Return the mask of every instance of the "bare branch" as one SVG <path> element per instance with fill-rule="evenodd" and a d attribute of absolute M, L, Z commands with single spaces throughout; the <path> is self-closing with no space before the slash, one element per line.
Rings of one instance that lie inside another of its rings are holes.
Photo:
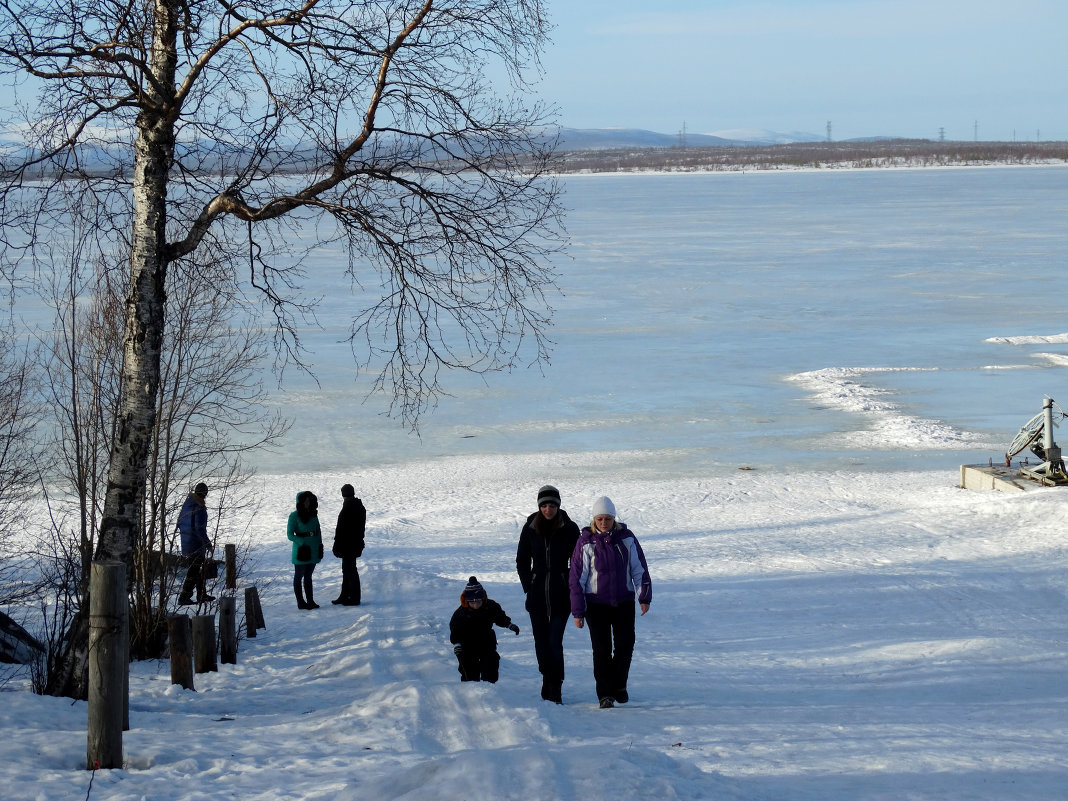
<path fill-rule="evenodd" d="M 314 305 L 300 296 L 304 256 L 317 248 L 340 247 L 345 253 L 338 279 L 367 288 L 351 311 L 350 342 L 368 392 L 391 392 L 394 411 L 411 427 L 445 389 L 442 372 L 455 368 L 482 374 L 548 358 L 552 258 L 565 246 L 558 187 L 547 169 L 551 153 L 540 136 L 552 110 L 529 100 L 528 77 L 548 37 L 544 0 L 301 0 L 290 9 L 265 0 L 84 0 L 51 0 L 22 4 L 0 0 L 0 74 L 17 75 L 37 95 L 35 104 L 3 111 L 24 113 L 26 146 L 0 154 L 0 268 L 12 285 L 34 270 L 47 271 L 49 245 L 90 205 L 98 211 L 86 250 L 110 271 L 125 265 L 122 352 L 96 555 L 131 562 L 142 529 L 161 414 L 192 425 L 196 418 L 164 403 L 169 328 L 193 299 L 168 295 L 170 271 L 219 263 L 259 293 L 274 322 L 276 359 L 301 364 L 299 321 L 313 319 Z"/>

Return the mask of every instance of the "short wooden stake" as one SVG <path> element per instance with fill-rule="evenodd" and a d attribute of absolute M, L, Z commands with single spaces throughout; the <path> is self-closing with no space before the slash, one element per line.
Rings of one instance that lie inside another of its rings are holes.
<path fill-rule="evenodd" d="M 214 614 L 195 616 L 192 621 L 192 635 L 194 651 L 194 668 L 196 673 L 217 672 L 217 653 Z"/>
<path fill-rule="evenodd" d="M 195 691 L 192 655 L 192 637 L 190 619 L 187 614 L 176 614 L 168 617 L 168 636 L 170 659 L 171 683 L 180 685 L 186 689 Z"/>
<path fill-rule="evenodd" d="M 244 607 L 245 613 L 246 635 L 249 638 L 255 638 L 257 633 L 257 617 L 255 609 L 256 600 L 255 595 L 256 591 L 254 587 L 247 587 L 244 591 Z"/>
<path fill-rule="evenodd" d="M 219 627 L 220 639 L 220 659 L 223 664 L 236 664 L 238 643 L 236 621 L 236 600 L 231 594 L 221 598 L 219 604 L 220 623 Z"/>
<path fill-rule="evenodd" d="M 127 644 L 123 639 L 126 630 L 124 624 L 128 603 L 126 592 L 126 564 L 116 561 L 92 562 L 90 578 L 89 650 L 88 723 L 87 769 L 121 769 L 123 765 L 122 749 L 125 673 L 128 661 Z"/>
<path fill-rule="evenodd" d="M 251 589 L 253 594 L 253 604 L 255 612 L 256 628 L 266 628 L 257 588 L 254 585 Z"/>
<path fill-rule="evenodd" d="M 121 636 L 125 652 L 123 662 L 123 688 L 122 692 L 123 702 L 123 731 L 130 731 L 129 712 L 129 674 L 131 649 L 130 644 L 130 621 L 133 616 L 133 610 L 128 597 L 125 604 L 125 613 L 122 624 L 123 628 Z"/>
<path fill-rule="evenodd" d="M 236 589 L 237 585 L 236 554 L 236 545 L 232 544 L 225 544 L 224 548 L 225 570 L 225 588 L 231 590 Z"/>

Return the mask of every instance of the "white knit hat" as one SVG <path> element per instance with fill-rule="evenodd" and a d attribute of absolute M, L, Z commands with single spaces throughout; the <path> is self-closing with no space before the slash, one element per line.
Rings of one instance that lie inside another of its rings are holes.
<path fill-rule="evenodd" d="M 606 496 L 601 496 L 594 501 L 592 507 L 592 517 L 596 518 L 599 515 L 609 515 L 616 518 L 616 509 L 612 501 Z"/>

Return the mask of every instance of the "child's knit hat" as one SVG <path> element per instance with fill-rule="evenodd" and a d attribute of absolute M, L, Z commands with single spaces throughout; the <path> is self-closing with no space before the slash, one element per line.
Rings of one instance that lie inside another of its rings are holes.
<path fill-rule="evenodd" d="M 463 592 L 463 596 L 466 601 L 482 600 L 483 601 L 487 599 L 487 595 L 484 589 L 475 576 L 471 576 Z"/>

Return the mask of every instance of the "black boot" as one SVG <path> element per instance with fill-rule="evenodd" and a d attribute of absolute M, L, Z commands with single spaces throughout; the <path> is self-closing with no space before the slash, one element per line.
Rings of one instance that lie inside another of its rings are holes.
<path fill-rule="evenodd" d="M 198 604 L 201 604 L 215 600 L 214 596 L 208 595 L 206 588 L 206 581 L 203 574 L 204 570 L 204 565 L 202 564 L 199 572 L 197 584 L 197 600 Z"/>
<path fill-rule="evenodd" d="M 319 605 L 314 602 L 312 582 L 311 582 L 310 577 L 306 577 L 304 583 L 304 591 L 306 599 L 306 603 L 305 608 L 310 609 L 316 609 L 320 608 Z"/>
<path fill-rule="evenodd" d="M 558 704 L 562 704 L 562 682 L 549 679 L 543 679 L 541 694 L 542 699 Z"/>
<path fill-rule="evenodd" d="M 306 603 L 302 594 L 300 583 L 298 580 L 294 580 L 293 587 L 297 602 L 298 609 L 307 609 L 309 608 Z"/>

